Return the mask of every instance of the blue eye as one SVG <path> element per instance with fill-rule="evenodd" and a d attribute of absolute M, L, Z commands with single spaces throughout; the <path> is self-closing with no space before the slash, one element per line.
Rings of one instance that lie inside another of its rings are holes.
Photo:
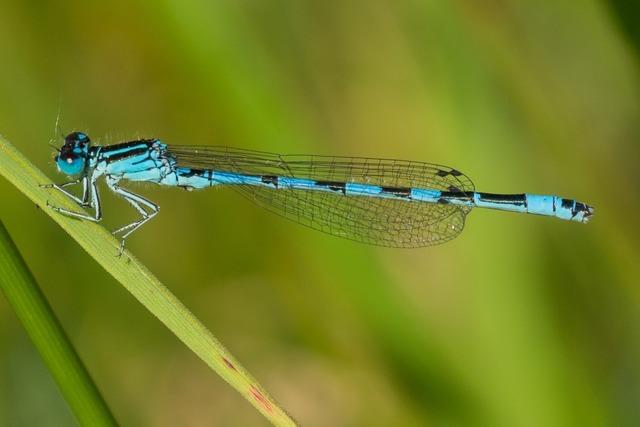
<path fill-rule="evenodd" d="M 59 170 L 63 173 L 67 175 L 77 175 L 83 172 L 85 165 L 85 161 L 83 157 L 77 156 L 58 156 L 56 159 L 56 164 Z"/>

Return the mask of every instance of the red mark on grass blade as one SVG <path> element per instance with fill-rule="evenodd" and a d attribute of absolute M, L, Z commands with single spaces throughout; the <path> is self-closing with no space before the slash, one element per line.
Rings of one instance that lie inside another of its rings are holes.
<path fill-rule="evenodd" d="M 222 359 L 224 363 L 228 368 L 233 370 L 236 371 L 236 369 L 234 365 L 227 359 L 224 357 L 222 357 Z"/>
<path fill-rule="evenodd" d="M 273 413 L 273 409 L 271 404 L 266 398 L 256 387 L 252 386 L 251 385 L 250 390 L 249 390 L 251 394 L 255 399 L 267 412 L 272 413 Z"/>

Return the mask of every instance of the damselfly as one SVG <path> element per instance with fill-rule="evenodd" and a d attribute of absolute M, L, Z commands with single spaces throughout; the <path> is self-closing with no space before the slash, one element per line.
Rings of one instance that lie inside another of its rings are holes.
<path fill-rule="evenodd" d="M 572 221 L 587 222 L 593 213 L 593 208 L 581 202 L 552 195 L 522 194 L 505 195 L 476 192 L 472 180 L 455 169 L 440 165 L 411 161 L 348 157 L 333 157 L 310 155 L 283 155 L 224 147 L 170 146 L 157 139 L 142 139 L 109 146 L 93 146 L 88 136 L 81 132 L 74 132 L 67 135 L 55 158 L 58 170 L 75 180 L 58 185 L 50 185 L 83 207 L 93 209 L 93 215 L 51 206 L 56 212 L 80 219 L 98 222 L 103 218 L 97 180 L 103 176 L 107 186 L 134 207 L 140 215 L 139 219 L 114 231 L 121 241 L 121 254 L 124 247 L 125 239 L 159 212 L 159 205 L 120 186 L 122 180 L 148 182 L 190 190 L 219 186 L 229 186 L 253 202 L 294 221 L 329 234 L 369 244 L 392 247 L 420 247 L 443 243 L 455 237 L 462 231 L 466 216 L 472 208 L 477 207 L 550 216 Z M 66 189 L 73 184 L 82 184 L 82 195 L 77 197 Z"/>

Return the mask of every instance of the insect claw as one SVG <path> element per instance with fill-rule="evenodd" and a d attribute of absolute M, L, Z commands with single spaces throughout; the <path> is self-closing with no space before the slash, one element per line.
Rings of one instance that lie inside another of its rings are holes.
<path fill-rule="evenodd" d="M 125 247 L 125 242 L 123 238 L 120 242 L 118 253 L 116 256 L 118 258 L 122 258 L 122 257 L 124 253 Z"/>

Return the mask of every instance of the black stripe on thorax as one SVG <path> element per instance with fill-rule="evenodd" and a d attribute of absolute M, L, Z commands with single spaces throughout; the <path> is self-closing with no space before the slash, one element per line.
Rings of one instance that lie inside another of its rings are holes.
<path fill-rule="evenodd" d="M 148 139 L 150 140 L 137 140 L 103 147 L 100 153 L 102 157 L 107 163 L 111 163 L 117 161 L 140 155 L 145 154 L 156 141 L 156 140 Z"/>

